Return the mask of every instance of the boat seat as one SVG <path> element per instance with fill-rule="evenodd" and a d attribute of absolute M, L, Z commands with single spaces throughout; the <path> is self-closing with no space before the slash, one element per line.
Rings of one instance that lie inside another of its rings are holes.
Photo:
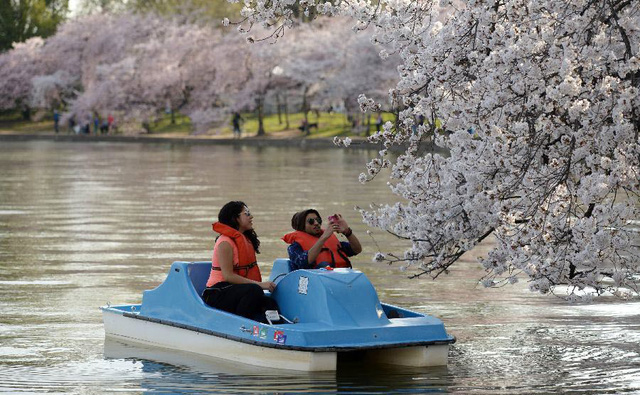
<path fill-rule="evenodd" d="M 286 274 L 290 272 L 289 263 L 289 259 L 280 258 L 275 260 L 270 273 L 269 280 L 270 281 L 274 282 L 283 278 Z"/>
<path fill-rule="evenodd" d="M 194 288 L 198 295 L 202 295 L 202 293 L 206 287 L 206 284 L 209 278 L 211 269 L 211 261 L 203 261 L 201 262 L 190 262 L 188 265 L 188 274 Z M 269 281 L 278 281 L 283 278 L 286 274 L 290 272 L 289 267 L 289 259 L 280 258 L 275 260 L 270 274 Z"/>
<path fill-rule="evenodd" d="M 206 284 L 209 278 L 211 270 L 211 262 L 204 261 L 202 262 L 191 262 L 188 266 L 188 274 L 194 288 L 198 295 L 202 295 L 202 293 L 206 287 Z"/>

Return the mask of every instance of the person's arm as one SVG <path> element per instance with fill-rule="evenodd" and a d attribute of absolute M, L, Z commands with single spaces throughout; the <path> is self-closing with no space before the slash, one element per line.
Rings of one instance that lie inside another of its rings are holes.
<path fill-rule="evenodd" d="M 358 253 L 362 252 L 362 247 L 359 240 L 355 235 L 351 229 L 352 228 L 348 228 L 346 236 L 353 251 L 355 255 L 360 254 Z"/>
<path fill-rule="evenodd" d="M 301 269 L 306 269 L 310 268 L 308 258 L 308 252 L 303 250 L 302 246 L 298 242 L 293 242 L 287 249 L 289 257 L 289 265 L 290 271 Z"/>
<path fill-rule="evenodd" d="M 341 214 L 333 214 L 339 219 L 333 223 L 337 225 L 336 231 L 343 234 L 347 239 L 350 244 L 355 256 L 356 255 L 363 251 L 359 239 L 355 235 L 352 230 L 344 219 Z"/>
<path fill-rule="evenodd" d="M 233 270 L 233 250 L 231 246 L 228 242 L 224 241 L 218 245 L 216 253 L 217 255 L 218 261 L 224 280 L 232 284 L 239 284 L 254 283 L 259 285 L 262 289 L 271 291 L 272 292 L 276 287 L 275 283 L 267 281 L 268 282 L 258 282 L 236 274 Z"/>
<path fill-rule="evenodd" d="M 329 224 L 323 233 L 316 242 L 311 248 L 308 252 L 308 264 L 315 267 L 315 261 L 320 253 L 322 249 L 324 244 L 328 239 L 334 232 L 335 224 Z"/>

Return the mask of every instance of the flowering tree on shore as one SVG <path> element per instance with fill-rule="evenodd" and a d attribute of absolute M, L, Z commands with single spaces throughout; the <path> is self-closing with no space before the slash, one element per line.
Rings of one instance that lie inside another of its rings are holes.
<path fill-rule="evenodd" d="M 36 60 L 40 55 L 44 41 L 41 37 L 33 37 L 22 43 L 16 43 L 11 51 L 0 55 L 0 86 L 0 110 L 5 110 L 20 109 L 23 113 L 25 119 L 29 119 L 30 107 L 30 98 L 32 87 L 31 80 L 38 75 L 38 65 Z"/>
<path fill-rule="evenodd" d="M 323 22 L 334 35 L 340 39 L 332 46 L 339 48 L 333 73 L 326 78 L 324 95 L 330 100 L 340 98 L 345 108 L 348 118 L 359 113 L 358 95 L 363 94 L 377 101 L 384 100 L 388 95 L 389 90 L 397 84 L 398 76 L 396 67 L 400 58 L 384 59 L 379 55 L 378 50 L 371 42 L 373 31 L 360 31 L 355 34 L 350 34 L 351 27 L 349 21 L 342 18 L 331 18 L 335 23 Z M 370 125 L 366 125 L 366 136 Z M 395 110 L 387 107 L 384 111 Z"/>
<path fill-rule="evenodd" d="M 490 235 L 495 238 L 495 246 L 479 261 L 487 272 L 482 284 L 489 287 L 526 279 L 532 291 L 558 293 L 561 284 L 569 299 L 599 295 L 609 291 L 622 298 L 638 297 L 640 251 L 638 246 L 640 175 L 640 2 L 591 0 L 573 1 L 473 0 L 457 6 L 449 1 L 414 0 L 340 1 L 319 4 L 314 1 L 275 0 L 268 2 L 245 1 L 244 25 L 260 24 L 272 26 L 276 34 L 293 25 L 291 6 L 295 4 L 324 15 L 347 15 L 354 19 L 354 29 L 374 28 L 374 40 L 383 47 L 380 55 L 397 54 L 403 60 L 398 68 L 400 79 L 390 98 L 404 108 L 398 126 L 387 123 L 382 131 L 369 138 L 387 148 L 402 143 L 409 148 L 392 163 L 384 150 L 368 164 L 362 182 L 376 176 L 382 168 L 390 168 L 393 190 L 399 202 L 362 212 L 365 222 L 408 240 L 411 246 L 401 255 L 378 253 L 375 258 L 418 268 L 416 275 L 437 276 L 450 270 L 460 257 Z M 445 155 L 425 149 L 424 135 L 437 133 L 436 144 L 449 152 Z M 376 110 L 380 104 L 362 95 L 359 99 L 362 110 Z M 427 122 L 412 129 L 415 115 L 423 115 Z"/>

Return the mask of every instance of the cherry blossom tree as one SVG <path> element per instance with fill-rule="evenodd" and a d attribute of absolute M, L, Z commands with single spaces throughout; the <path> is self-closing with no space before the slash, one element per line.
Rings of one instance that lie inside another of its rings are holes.
<path fill-rule="evenodd" d="M 132 71 L 137 63 L 137 49 L 153 38 L 156 30 L 164 28 L 162 20 L 152 15 L 118 14 L 120 15 L 93 15 L 76 19 L 63 25 L 58 33 L 49 39 L 45 45 L 46 53 L 40 60 L 43 65 L 43 74 L 64 72 L 74 78 L 68 81 L 73 90 L 73 95 L 67 99 L 65 118 L 73 117 L 77 122 L 88 123 L 96 114 L 106 118 L 108 114 L 114 113 L 118 115 L 119 120 L 134 119 L 144 122 L 151 106 L 145 97 L 123 93 L 121 89 L 133 90 L 139 83 Z M 104 76 L 107 71 L 114 72 L 106 78 L 106 84 Z M 115 95 L 117 104 L 112 100 Z"/>
<path fill-rule="evenodd" d="M 243 63 L 246 70 L 247 80 L 242 85 L 236 96 L 235 109 L 255 109 L 258 116 L 258 135 L 264 134 L 262 119 L 267 98 L 274 92 L 282 93 L 286 96 L 298 96 L 302 98 L 301 109 L 306 118 L 314 100 L 320 98 L 320 94 L 325 88 L 327 77 L 336 71 L 342 64 L 339 60 L 338 52 L 333 49 L 338 48 L 341 33 L 324 24 L 322 26 L 306 25 L 292 31 L 284 37 L 280 38 L 278 45 L 274 45 L 270 40 L 259 41 L 245 49 L 235 49 L 239 51 L 244 51 L 246 58 Z M 332 21 L 322 21 L 332 25 Z"/>
<path fill-rule="evenodd" d="M 304 24 L 300 25 L 293 33 L 284 37 L 286 48 L 288 56 L 284 58 L 280 65 L 285 76 L 294 82 L 302 98 L 301 108 L 305 121 L 305 125 L 309 124 L 308 115 L 313 103 L 322 99 L 322 93 L 326 88 L 326 84 L 333 74 L 337 72 L 342 63 L 340 53 L 336 49 L 345 47 L 339 30 L 331 29 L 335 25 L 323 18 L 318 26 Z M 306 135 L 310 132 L 307 128 Z"/>
<path fill-rule="evenodd" d="M 118 18 L 112 18 L 109 30 L 118 30 L 122 36 L 116 37 L 105 34 L 100 35 L 95 39 L 106 40 L 97 46 L 104 49 L 117 46 L 112 40 L 125 42 L 124 48 L 109 59 L 101 58 L 90 79 L 83 84 L 86 89 L 74 103 L 75 111 L 83 113 L 97 111 L 111 111 L 121 114 L 123 119 L 141 121 L 148 129 L 150 123 L 161 115 L 167 108 L 171 111 L 176 110 L 187 114 L 203 108 L 212 107 L 212 102 L 216 100 L 216 95 L 201 94 L 197 97 L 199 91 L 208 90 L 211 85 L 219 87 L 220 83 L 216 79 L 214 56 L 214 47 L 220 39 L 220 35 L 205 27 L 177 23 L 150 15 L 144 16 L 131 15 L 128 22 Z M 199 112 L 197 125 L 203 124 L 203 113 Z"/>
<path fill-rule="evenodd" d="M 6 82 L 2 87 L 4 94 L 0 100 L 2 109 L 31 108 L 53 109 L 62 106 L 65 110 L 65 119 L 73 117 L 77 121 L 85 123 L 96 115 L 106 118 L 108 114 L 115 114 L 120 121 L 141 123 L 148 126 L 167 109 L 178 111 L 190 117 L 196 131 L 206 130 L 213 123 L 224 119 L 232 90 L 237 88 L 245 78 L 238 70 L 239 59 L 234 48 L 242 47 L 243 39 L 234 34 L 223 39 L 222 33 L 207 26 L 185 23 L 151 14 L 123 14 L 114 15 L 92 15 L 72 20 L 64 24 L 55 35 L 46 40 L 33 39 L 0 56 L 0 74 Z"/>
<path fill-rule="evenodd" d="M 237 74 L 241 72 L 245 80 L 238 83 L 231 106 L 234 111 L 255 110 L 258 122 L 257 136 L 266 134 L 263 122 L 266 98 L 271 91 L 286 82 L 287 78 L 274 73 L 285 54 L 281 53 L 282 46 L 274 46 L 267 42 L 261 42 L 251 46 L 238 44 L 235 48 L 229 48 L 238 56 L 242 56 L 239 71 L 237 65 L 234 71 L 229 70 L 230 74 Z M 240 37 L 237 35 L 228 35 L 227 39 L 231 37 Z M 228 64 L 235 64 L 231 60 Z"/>
<path fill-rule="evenodd" d="M 408 149 L 392 163 L 385 150 L 369 163 L 360 180 L 368 180 L 390 167 L 391 187 L 399 202 L 361 211 L 366 223 L 405 238 L 410 245 L 404 254 L 378 253 L 375 259 L 401 263 L 418 269 L 415 275 L 437 276 L 450 270 L 462 255 L 491 235 L 496 242 L 480 263 L 486 271 L 484 286 L 496 286 L 525 279 L 533 292 L 564 294 L 568 299 L 588 298 L 610 292 L 622 298 L 638 297 L 640 251 L 638 246 L 640 175 L 640 2 L 585 0 L 574 1 L 474 0 L 463 4 L 425 0 L 336 1 L 332 4 L 313 1 L 273 0 L 269 2 L 245 1 L 244 25 L 262 24 L 271 26 L 276 37 L 294 24 L 290 7 L 293 3 L 326 15 L 347 15 L 354 19 L 354 29 L 374 28 L 374 41 L 384 47 L 380 55 L 397 54 L 402 60 L 398 68 L 400 79 L 390 98 L 403 107 L 399 125 L 386 124 L 383 131 L 369 138 L 387 148 L 404 143 Z M 425 134 L 439 132 L 436 142 L 447 154 L 425 151 Z M 358 99 L 363 110 L 378 110 L 379 104 L 363 95 Z M 424 115 L 426 122 L 412 131 L 415 115 Z M 442 121 L 443 129 L 437 128 L 436 118 Z"/>
<path fill-rule="evenodd" d="M 378 102 L 388 102 L 388 91 L 396 85 L 398 80 L 397 65 L 400 59 L 395 56 L 384 60 L 378 55 L 379 48 L 371 44 L 372 32 L 368 30 L 360 31 L 355 34 L 350 34 L 351 27 L 349 21 L 342 18 L 332 18 L 332 23 L 327 23 L 325 29 L 339 39 L 334 43 L 337 63 L 332 69 L 336 70 L 325 80 L 324 95 L 327 101 L 335 101 L 337 97 L 344 106 L 347 114 L 351 117 L 356 117 L 360 113 L 357 99 L 359 94 L 364 94 Z M 383 106 L 388 111 L 390 106 Z M 364 127 L 364 114 L 362 114 L 363 122 Z M 366 127 L 368 136 L 368 123 Z"/>
<path fill-rule="evenodd" d="M 37 60 L 41 53 L 44 40 L 39 37 L 34 37 L 22 43 L 15 44 L 13 49 L 7 52 L 0 54 L 0 85 L 0 110 L 13 110 L 18 109 L 22 111 L 25 119 L 29 119 L 30 109 L 30 98 L 32 87 L 31 81 L 38 73 L 39 66 Z"/>

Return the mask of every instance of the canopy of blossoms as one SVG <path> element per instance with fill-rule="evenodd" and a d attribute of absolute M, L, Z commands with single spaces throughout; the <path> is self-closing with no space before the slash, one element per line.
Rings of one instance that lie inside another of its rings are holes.
<path fill-rule="evenodd" d="M 489 236 L 496 238 L 495 246 L 479 261 L 487 272 L 482 284 L 490 286 L 526 279 L 531 290 L 543 293 L 565 290 L 567 299 L 588 298 L 610 292 L 622 298 L 637 297 L 639 276 L 640 108 L 640 2 L 591 0 L 563 1 L 502 0 L 498 1 L 469 0 L 464 4 L 431 0 L 336 1 L 329 3 L 290 0 L 244 1 L 243 31 L 257 24 L 272 28 L 274 37 L 294 25 L 292 6 L 303 7 L 307 14 L 341 15 L 353 18 L 354 31 L 369 28 L 375 31 L 373 42 L 381 46 L 380 56 L 400 55 L 400 81 L 390 93 L 390 100 L 402 110 L 399 124 L 386 123 L 384 130 L 369 139 L 385 146 L 404 145 L 408 148 L 397 160 L 390 161 L 385 148 L 368 165 L 360 180 L 366 183 L 383 168 L 391 168 L 391 186 L 399 202 L 362 211 L 365 222 L 411 241 L 404 254 L 377 253 L 376 259 L 417 267 L 418 273 L 436 277 L 451 267 L 467 251 Z M 362 110 L 378 110 L 379 104 L 362 95 L 359 99 Z M 447 154 L 427 150 L 431 137 Z M 425 118 L 416 126 L 416 116 Z"/>

